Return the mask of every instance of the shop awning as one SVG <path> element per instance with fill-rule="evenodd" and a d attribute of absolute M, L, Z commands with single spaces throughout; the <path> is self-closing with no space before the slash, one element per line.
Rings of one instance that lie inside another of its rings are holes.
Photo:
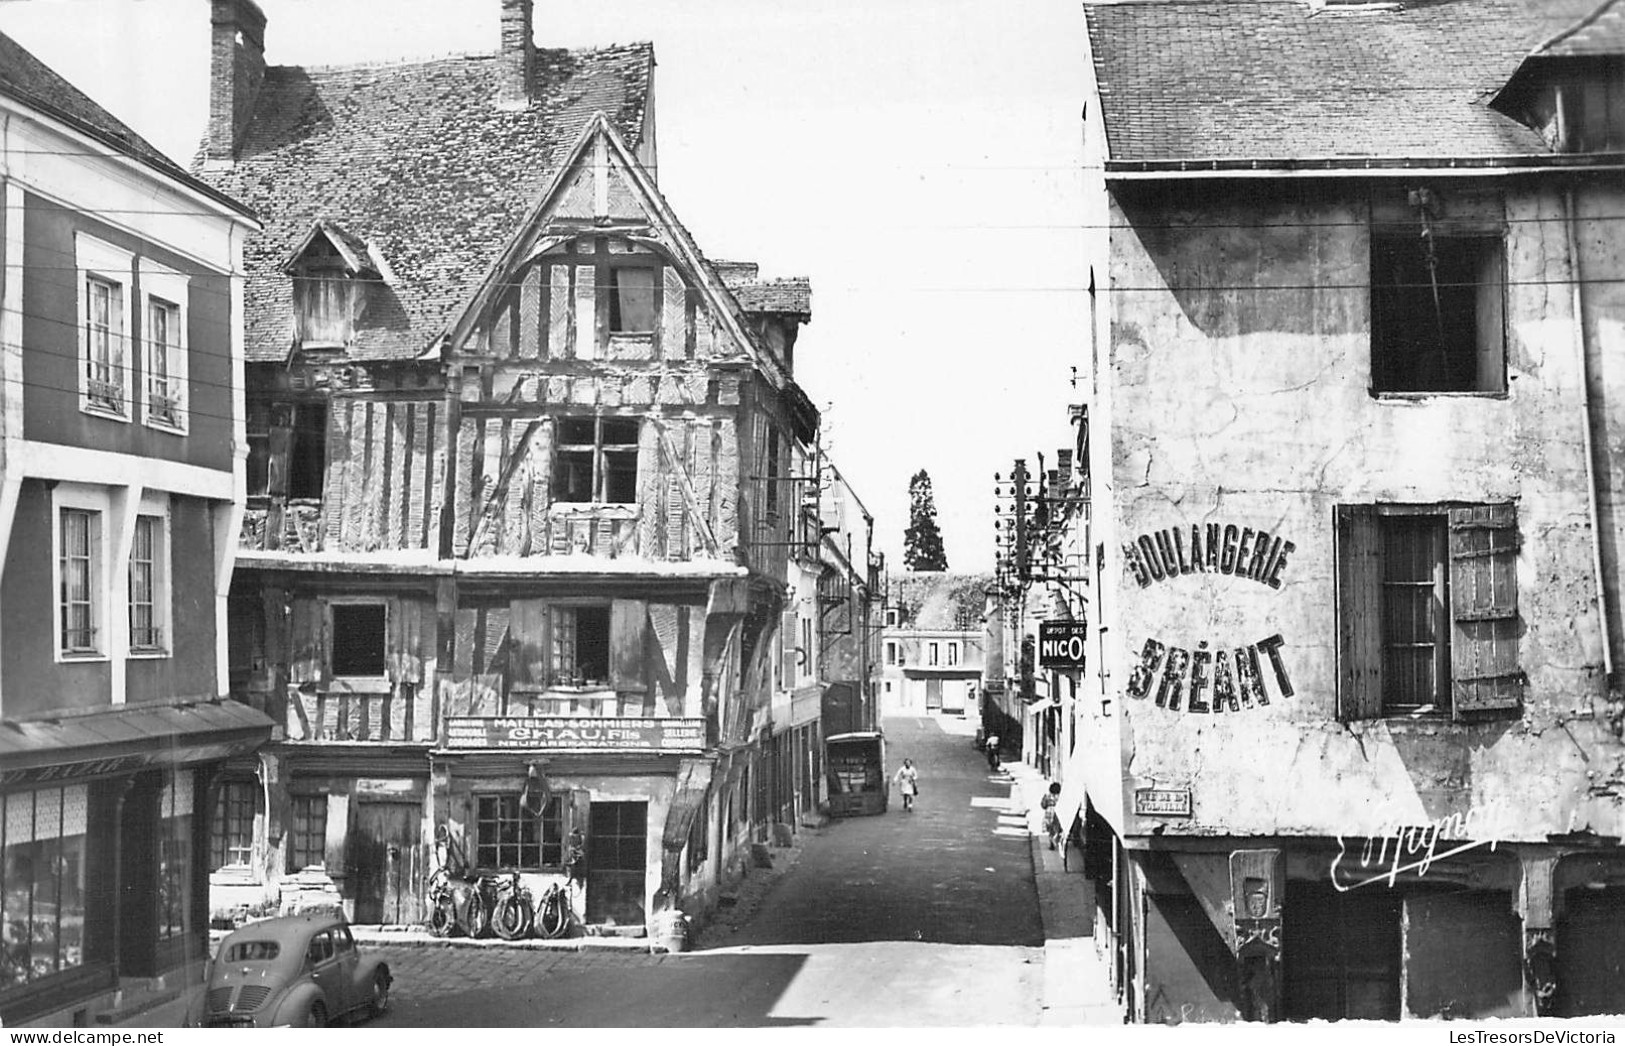
<path fill-rule="evenodd" d="M 1064 783 L 1057 807 L 1057 812 L 1064 832 L 1070 830 L 1073 820 L 1078 817 L 1084 805 L 1086 797 L 1085 786 L 1080 773 Z"/>
<path fill-rule="evenodd" d="M 253 750 L 270 738 L 274 722 L 263 713 L 231 699 L 156 704 L 136 704 L 60 713 L 51 717 L 0 721 L 0 785 L 89 777 L 128 772 L 150 766 L 175 766 L 207 762 Z"/>

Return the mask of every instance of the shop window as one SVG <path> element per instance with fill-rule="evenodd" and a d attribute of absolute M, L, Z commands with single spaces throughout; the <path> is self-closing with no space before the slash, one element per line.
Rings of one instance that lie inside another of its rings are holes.
<path fill-rule="evenodd" d="M 129 621 L 131 654 L 163 657 L 168 651 L 170 592 L 168 518 L 159 514 L 141 514 L 136 517 L 129 562 Z"/>
<path fill-rule="evenodd" d="M 550 797 L 539 817 L 524 806 L 518 794 L 508 795 L 484 795 L 476 797 L 477 813 L 476 863 L 480 868 L 534 870 L 560 867 L 562 863 L 562 802 L 559 796 Z"/>
<path fill-rule="evenodd" d="M 292 825 L 289 849 L 289 871 L 297 871 L 306 868 L 325 867 L 327 812 L 327 795 L 295 795 L 291 801 Z"/>
<path fill-rule="evenodd" d="M 606 605 L 587 606 L 555 606 L 551 608 L 551 681 L 558 685 L 581 686 L 609 686 L 610 664 L 610 607 Z"/>
<path fill-rule="evenodd" d="M 1503 253 L 1502 236 L 1447 234 L 1435 228 L 1408 230 L 1396 234 L 1372 233 L 1371 255 L 1372 389 L 1375 393 L 1502 392 L 1506 390 Z"/>
<path fill-rule="evenodd" d="M 335 603 L 330 608 L 332 619 L 332 642 L 331 669 L 333 675 L 351 677 L 378 677 L 384 675 L 386 663 L 386 608 L 381 604 L 353 603 Z"/>
<path fill-rule="evenodd" d="M 617 266 L 609 270 L 610 291 L 609 330 L 614 333 L 649 333 L 655 329 L 655 286 L 656 270 L 649 267 Z"/>
<path fill-rule="evenodd" d="M 64 658 L 98 656 L 105 652 L 102 621 L 104 574 L 103 559 L 102 512 L 76 506 L 60 508 L 57 568 L 59 651 Z"/>
<path fill-rule="evenodd" d="M 192 857 L 193 819 L 193 775 L 191 771 L 178 771 L 165 781 L 160 797 L 159 816 L 158 939 L 184 938 L 191 932 L 193 921 Z"/>
<path fill-rule="evenodd" d="M 86 902 L 86 828 L 87 788 L 81 785 L 67 788 L 17 792 L 0 797 L 0 849 L 4 860 L 0 870 L 0 989 L 15 987 L 84 965 Z"/>
<path fill-rule="evenodd" d="M 287 466 L 286 497 L 302 499 L 318 499 L 322 496 L 326 463 L 327 404 L 323 403 L 302 403 L 293 407 L 293 423 L 290 434 Z"/>
<path fill-rule="evenodd" d="M 211 869 L 216 870 L 231 867 L 248 867 L 252 860 L 255 811 L 258 786 L 251 780 L 221 782 L 214 812 L 214 829 L 211 835 Z"/>
<path fill-rule="evenodd" d="M 1345 720 L 1400 715 L 1516 715 L 1521 706 L 1523 676 L 1518 663 L 1518 619 L 1515 570 L 1518 545 L 1515 510 L 1511 504 L 1447 506 L 1341 506 L 1337 509 L 1341 653 L 1340 712 Z"/>
<path fill-rule="evenodd" d="M 558 422 L 554 459 L 552 498 L 555 502 L 629 504 L 637 501 L 638 448 L 640 424 L 637 418 L 561 417 Z"/>
<path fill-rule="evenodd" d="M 80 342 L 79 390 L 81 410 L 120 421 L 129 420 L 131 365 L 128 348 L 131 320 L 130 283 L 134 258 L 130 252 L 81 234 L 75 238 L 79 283 Z"/>

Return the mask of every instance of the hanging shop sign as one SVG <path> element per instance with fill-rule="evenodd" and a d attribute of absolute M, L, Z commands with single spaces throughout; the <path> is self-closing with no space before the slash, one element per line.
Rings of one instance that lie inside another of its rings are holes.
<path fill-rule="evenodd" d="M 446 718 L 448 748 L 670 752 L 690 752 L 703 750 L 705 742 L 705 719 L 697 718 L 490 717 L 452 716 Z"/>
<path fill-rule="evenodd" d="M 1189 817 L 1193 816 L 1192 793 L 1190 789 L 1141 788 L 1134 791 L 1134 813 L 1138 816 L 1165 817 Z"/>
<path fill-rule="evenodd" d="M 1040 623 L 1038 646 L 1039 664 L 1041 668 L 1061 670 L 1081 670 L 1085 668 L 1088 635 L 1086 622 L 1081 621 L 1046 621 Z"/>

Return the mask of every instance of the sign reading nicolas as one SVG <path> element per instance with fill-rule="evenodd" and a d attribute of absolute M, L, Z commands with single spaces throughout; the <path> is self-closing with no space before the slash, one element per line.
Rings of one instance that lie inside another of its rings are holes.
<path fill-rule="evenodd" d="M 600 750 L 657 752 L 698 751 L 705 747 L 705 720 L 700 718 L 486 717 L 451 716 L 446 718 L 448 747 L 544 750 Z"/>
<path fill-rule="evenodd" d="M 1065 670 L 1086 668 L 1085 663 L 1088 641 L 1087 624 L 1081 621 L 1040 622 L 1038 650 L 1040 668 Z"/>

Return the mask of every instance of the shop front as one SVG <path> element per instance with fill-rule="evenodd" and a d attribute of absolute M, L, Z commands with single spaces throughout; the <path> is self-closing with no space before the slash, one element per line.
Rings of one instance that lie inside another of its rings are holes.
<path fill-rule="evenodd" d="M 59 1013 L 69 1022 L 86 1013 L 99 994 L 115 989 L 123 978 L 159 978 L 203 957 L 207 949 L 209 816 L 218 767 L 229 757 L 252 750 L 270 736 L 270 720 L 251 708 L 227 701 L 129 706 L 34 720 L 9 720 L 0 740 L 0 852 L 0 1019 L 11 1025 Z"/>

